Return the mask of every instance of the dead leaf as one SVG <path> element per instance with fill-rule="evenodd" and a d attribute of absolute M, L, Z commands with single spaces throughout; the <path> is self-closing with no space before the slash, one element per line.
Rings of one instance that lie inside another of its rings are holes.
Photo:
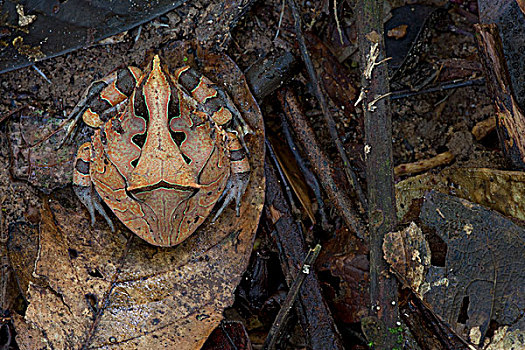
<path fill-rule="evenodd" d="M 64 208 L 56 201 L 50 201 L 50 212 L 43 212 L 39 238 L 40 242 L 38 260 L 33 264 L 27 261 L 25 266 L 35 266 L 33 274 L 46 281 L 47 285 L 29 282 L 27 299 L 29 304 L 24 321 L 42 331 L 48 344 L 56 348 L 70 348 L 70 344 L 83 344 L 93 349 L 118 344 L 120 349 L 158 348 L 176 344 L 182 348 L 199 348 L 222 318 L 222 310 L 233 303 L 233 292 L 247 263 L 257 219 L 262 208 L 262 199 L 258 185 L 249 189 L 254 200 L 240 218 L 228 225 L 220 219 L 213 225 L 208 225 L 182 244 L 174 248 L 156 248 L 133 236 L 133 243 L 126 249 L 127 235 L 132 235 L 128 230 L 115 234 L 107 230 L 94 230 L 89 227 L 89 221 L 86 213 Z M 18 337 L 24 338 L 24 333 L 19 331 Z M 73 228 L 71 222 L 79 223 Z M 25 325 L 16 324 L 17 329 Z M 23 344 L 28 340 L 20 339 Z"/>
<path fill-rule="evenodd" d="M 327 296 L 327 300 L 331 306 L 335 318 L 347 324 L 360 322 L 362 317 L 368 315 L 370 298 L 368 289 L 369 285 L 369 261 L 367 256 L 368 250 L 365 244 L 347 229 L 343 228 L 335 233 L 333 238 L 324 244 L 320 255 L 316 263 L 321 279 L 329 274 L 331 282 L 335 278 L 339 283 L 324 283 L 323 287 Z"/>
<path fill-rule="evenodd" d="M 383 252 L 385 260 L 389 263 L 391 267 L 404 282 L 409 287 L 417 294 L 420 295 L 420 287 L 424 280 L 425 274 L 430 265 L 430 250 L 429 245 L 424 236 L 420 228 L 412 221 L 409 226 L 402 231 L 388 233 L 383 242 Z"/>
<path fill-rule="evenodd" d="M 494 336 L 492 337 L 492 341 L 483 348 L 485 350 L 497 350 L 520 349 L 525 349 L 525 331 L 521 330 L 509 331 L 509 326 L 504 326 L 499 328 L 494 332 Z"/>
<path fill-rule="evenodd" d="M 389 30 L 388 29 L 387 36 L 395 39 L 400 39 L 404 37 L 406 35 L 408 26 L 407 24 L 403 24 Z"/>
<path fill-rule="evenodd" d="M 353 113 L 355 110 L 354 103 L 357 96 L 357 91 L 354 82 L 351 78 L 347 68 L 341 64 L 324 43 L 318 37 L 311 33 L 307 33 L 307 39 L 308 49 L 309 49 L 315 62 L 320 79 L 320 83 L 322 84 L 330 98 L 343 112 L 348 120 L 356 119 Z"/>
<path fill-rule="evenodd" d="M 525 15 L 525 0 L 516 0 L 516 1 L 518 4 L 520 8 L 524 15 Z"/>
<path fill-rule="evenodd" d="M 252 344 L 243 323 L 235 321 L 230 321 L 228 322 L 223 322 L 220 327 L 216 328 L 214 332 L 210 336 L 204 345 L 202 350 L 252 350 Z"/>
<path fill-rule="evenodd" d="M 425 198 L 421 211 L 420 218 L 424 224 L 431 228 L 447 245 L 445 266 L 431 266 L 426 278 L 426 285 L 422 291 L 424 299 L 441 318 L 460 334 L 467 335 L 479 327 L 479 339 L 482 344 L 492 321 L 500 325 L 511 325 L 511 329 L 525 329 L 523 314 L 525 307 L 525 266 L 523 258 L 525 254 L 525 229 L 499 214 L 473 203 L 437 192 L 430 192 Z"/>
<path fill-rule="evenodd" d="M 282 141 L 268 135 L 268 137 L 274 149 L 277 160 L 284 174 L 291 186 L 295 194 L 301 203 L 313 225 L 316 223 L 315 216 L 313 209 L 310 191 L 303 174 L 300 169 L 292 153 L 288 147 L 285 147 Z"/>
<path fill-rule="evenodd" d="M 23 222 L 17 222 L 9 225 L 9 229 L 8 251 L 10 264 L 16 273 L 16 280 L 18 284 L 18 287 L 22 293 L 26 292 L 30 283 L 31 282 L 35 282 L 35 276 L 33 276 L 32 263 L 36 260 L 38 253 L 38 225 L 33 225 Z"/>
<path fill-rule="evenodd" d="M 437 174 L 424 174 L 409 178 L 396 184 L 396 199 L 398 218 L 403 218 L 410 210 L 414 203 L 431 189 L 444 193 L 452 194 L 498 211 L 505 215 L 521 220 L 525 220 L 525 172 L 480 168 L 448 168 Z"/>

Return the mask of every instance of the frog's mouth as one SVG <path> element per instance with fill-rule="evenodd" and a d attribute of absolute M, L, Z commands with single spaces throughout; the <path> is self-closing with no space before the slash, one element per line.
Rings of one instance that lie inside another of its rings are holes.
<path fill-rule="evenodd" d="M 162 190 L 173 190 L 181 193 L 185 193 L 190 194 L 190 197 L 196 194 L 199 190 L 201 186 L 200 185 L 194 186 L 183 186 L 169 183 L 164 181 L 161 181 L 157 183 L 152 185 L 139 187 L 137 188 L 129 189 L 128 192 L 135 195 L 146 192 L 150 192 L 161 189 Z"/>

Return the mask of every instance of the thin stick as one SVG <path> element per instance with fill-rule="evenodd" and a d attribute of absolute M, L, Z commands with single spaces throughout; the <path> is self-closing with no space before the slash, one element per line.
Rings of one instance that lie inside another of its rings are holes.
<path fill-rule="evenodd" d="M 6 120 L 14 114 L 24 109 L 30 105 L 26 104 L 23 104 L 22 106 L 18 107 L 11 111 L 1 116 L 0 117 L 0 124 Z"/>
<path fill-rule="evenodd" d="M 391 100 L 404 98 L 418 95 L 423 94 L 443 91 L 451 89 L 476 85 L 482 85 L 486 83 L 484 77 L 480 77 L 474 79 L 463 81 L 452 81 L 442 83 L 437 86 L 418 91 L 404 90 L 393 91 L 390 96 Z"/>
<path fill-rule="evenodd" d="M 263 350 L 274 350 L 277 343 L 283 330 L 286 326 L 291 311 L 297 299 L 301 287 L 306 278 L 309 274 L 313 264 L 317 258 L 321 250 L 321 246 L 318 243 L 314 248 L 310 250 L 304 261 L 300 271 L 292 284 L 285 300 L 279 312 L 274 321 L 263 346 Z"/>
<path fill-rule="evenodd" d="M 342 34 L 341 27 L 338 16 L 337 11 L 337 0 L 333 0 L 334 5 L 333 9 L 334 13 L 334 17 L 336 24 L 337 29 L 341 45 L 344 45 L 343 37 Z"/>
<path fill-rule="evenodd" d="M 286 0 L 282 0 L 282 3 L 281 10 L 279 18 L 277 31 L 274 38 L 274 41 L 277 40 L 278 36 L 279 36 L 280 30 L 281 27 L 284 14 L 285 4 Z"/>
<path fill-rule="evenodd" d="M 350 163 L 338 134 L 335 121 L 329 111 L 327 102 L 321 90 L 317 76 L 305 42 L 301 27 L 301 18 L 295 0 L 287 0 L 291 9 L 295 24 L 295 30 L 302 57 L 308 72 L 309 77 L 313 88 L 313 92 L 320 104 L 323 115 L 332 139 L 336 146 L 339 154 L 343 162 L 343 168 L 350 184 L 352 185 L 363 208 L 367 209 L 367 200 L 355 174 L 350 167 Z"/>

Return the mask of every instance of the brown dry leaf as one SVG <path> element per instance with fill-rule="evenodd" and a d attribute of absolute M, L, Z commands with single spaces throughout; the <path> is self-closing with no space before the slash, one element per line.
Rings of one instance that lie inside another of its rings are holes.
<path fill-rule="evenodd" d="M 328 273 L 339 282 L 335 285 L 326 282 L 323 287 L 335 318 L 345 323 L 350 324 L 360 322 L 361 318 L 368 315 L 370 298 L 368 289 L 369 283 L 369 261 L 367 256 L 368 248 L 362 241 L 346 228 L 342 228 L 334 234 L 334 238 L 325 243 L 316 264 L 319 271 L 325 275 Z"/>
<path fill-rule="evenodd" d="M 426 285 L 422 289 L 424 300 L 431 306 L 432 310 L 460 334 L 470 337 L 470 341 L 483 343 L 491 324 L 510 325 L 509 331 L 525 329 L 523 314 L 525 307 L 525 248 L 523 244 L 525 240 L 525 229 L 517 225 L 510 220 L 497 213 L 470 202 L 437 192 L 431 192 L 425 197 L 420 216 L 422 223 L 434 230 L 447 246 L 447 251 L 444 266 L 431 266 L 426 278 Z"/>
<path fill-rule="evenodd" d="M 482 350 L 497 350 L 520 349 L 525 349 L 525 331 L 521 330 L 509 331 L 509 326 L 504 326 L 499 328 L 495 331 L 490 343 L 485 346 Z"/>
<path fill-rule="evenodd" d="M 525 15 L 525 0 L 516 0 L 516 1 L 518 4 L 520 8 L 524 15 Z"/>
<path fill-rule="evenodd" d="M 26 295 L 28 306 L 24 319 L 16 319 L 19 344 L 31 344 L 30 334 L 23 331 L 29 327 L 40 331 L 48 347 L 57 349 L 104 348 L 133 349 L 154 349 L 167 348 L 198 349 L 221 320 L 223 309 L 233 304 L 233 293 L 247 265 L 264 200 L 264 127 L 258 106 L 249 94 L 244 79 L 236 65 L 225 56 L 211 55 L 202 58 L 210 69 L 203 73 L 214 80 L 224 83 L 235 103 L 246 111 L 243 116 L 254 131 L 245 138 L 250 151 L 251 177 L 243 199 L 238 218 L 232 205 L 214 223 L 206 222 L 188 239 L 176 247 L 162 248 L 149 245 L 119 224 L 117 232 L 112 234 L 101 219 L 96 226 L 103 229 L 90 229 L 87 211 L 62 207 L 63 201 L 53 199 L 45 203 L 41 214 L 36 261 L 28 261 L 18 264 L 19 273 L 33 277 L 27 284 Z M 23 234 L 29 234 L 30 230 L 23 230 L 14 237 L 23 240 Z M 181 49 L 179 55 L 188 54 L 188 49 Z M 34 349 L 30 345 L 20 349 Z"/>
<path fill-rule="evenodd" d="M 48 344 L 55 348 L 80 348 L 71 344 L 85 345 L 95 349 L 113 345 L 120 349 L 155 348 L 178 345 L 182 349 L 199 348 L 222 318 L 222 310 L 233 303 L 233 292 L 247 263 L 257 222 L 262 205 L 261 189 L 258 184 L 251 186 L 249 191 L 253 200 L 243 211 L 241 217 L 229 216 L 205 227 L 182 244 L 174 248 L 159 248 L 151 246 L 134 236 L 130 247 L 126 249 L 127 237 L 121 232 L 115 234 L 107 230 L 92 230 L 86 213 L 61 207 L 57 201 L 51 201 L 48 210 L 43 212 L 39 239 L 40 243 L 38 260 L 33 263 L 26 261 L 25 266 L 34 268 L 33 275 L 38 276 L 40 281 L 30 282 L 27 291 L 28 307 L 24 321 L 42 332 Z M 26 333 L 18 331 L 20 343 L 27 343 Z M 28 327 L 17 322 L 17 331 Z M 124 234 L 133 235 L 124 228 Z M 72 227 L 71 222 L 78 223 L 76 227 Z"/>
<path fill-rule="evenodd" d="M 318 73 L 320 80 L 328 95 L 335 105 L 341 108 L 344 112 L 348 119 L 352 119 L 352 114 L 355 109 L 353 102 L 357 96 L 357 91 L 348 71 L 336 58 L 328 48 L 318 37 L 311 33 L 307 33 L 307 44 L 310 51 L 316 64 Z"/>
<path fill-rule="evenodd" d="M 220 327 L 216 328 L 203 346 L 202 350 L 252 350 L 252 344 L 243 323 L 236 321 L 231 321 L 227 322 L 223 322 Z"/>
<path fill-rule="evenodd" d="M 303 174 L 300 170 L 292 153 L 288 147 L 285 147 L 282 141 L 268 135 L 275 152 L 278 162 L 293 190 L 313 224 L 316 223 L 310 191 Z"/>
<path fill-rule="evenodd" d="M 38 226 L 29 224 L 24 222 L 16 222 L 9 225 L 9 230 L 8 251 L 10 264 L 16 273 L 16 279 L 18 286 L 21 291 L 26 291 L 30 283 L 35 280 L 35 276 L 32 275 L 32 271 L 28 262 L 34 262 L 38 255 Z"/>
<path fill-rule="evenodd" d="M 409 178 L 396 184 L 396 200 L 398 217 L 403 218 L 410 210 L 414 203 L 423 197 L 426 192 L 433 190 L 451 194 L 491 208 L 504 214 L 525 221 L 525 172 L 478 168 L 448 168 L 437 174 L 424 174 Z"/>
<path fill-rule="evenodd" d="M 17 333 L 26 335 L 23 337 L 17 337 L 17 344 L 20 349 L 47 349 L 48 347 L 44 339 L 42 331 L 38 329 L 33 328 L 28 324 L 24 322 L 23 316 L 16 314 L 12 314 L 13 322 L 18 325 L 17 327 Z"/>
<path fill-rule="evenodd" d="M 388 37 L 396 39 L 400 39 L 407 35 L 407 31 L 408 26 L 407 24 L 403 24 L 388 30 L 387 35 Z"/>
<path fill-rule="evenodd" d="M 157 249 L 146 244 L 136 238 L 127 252 L 125 236 L 104 230 L 91 231 L 86 217 L 62 208 L 53 201 L 50 208 L 54 212 L 58 227 L 54 223 L 50 213 L 44 213 L 40 234 L 40 255 L 35 265 L 34 273 L 47 280 L 47 286 L 30 283 L 28 290 L 28 307 L 25 320 L 34 327 L 43 331 L 49 344 L 55 348 L 70 348 L 70 344 L 81 344 L 99 348 L 113 344 L 122 349 L 156 347 L 178 344 L 185 348 L 199 347 L 220 320 L 222 308 L 232 302 L 231 295 L 241 272 L 227 264 L 223 259 L 233 253 L 236 264 L 243 266 L 247 249 L 246 242 L 251 243 L 250 235 L 226 237 L 207 249 L 196 249 L 206 237 L 201 233 L 188 243 L 174 249 Z M 70 221 L 81 223 L 71 231 Z M 24 333 L 19 332 L 20 337 L 24 338 Z"/>
<path fill-rule="evenodd" d="M 420 228 L 412 221 L 409 226 L 402 231 L 388 233 L 385 237 L 383 244 L 383 251 L 384 257 L 396 274 L 409 287 L 420 296 L 421 286 L 425 278 L 425 274 L 430 265 L 430 248 Z"/>

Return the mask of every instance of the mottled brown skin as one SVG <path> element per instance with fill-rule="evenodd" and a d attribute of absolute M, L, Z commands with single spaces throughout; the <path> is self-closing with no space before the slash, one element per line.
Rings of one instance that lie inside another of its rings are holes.
<path fill-rule="evenodd" d="M 245 149 L 233 128 L 233 115 L 240 115 L 229 98 L 209 80 L 188 67 L 171 70 L 162 63 L 160 57 L 156 55 L 147 71 L 143 73 L 137 68 L 131 67 L 118 71 L 92 85 L 73 112 L 82 115 L 84 122 L 96 129 L 91 141 L 80 146 L 76 159 L 73 180 L 75 191 L 90 213 L 93 224 L 95 210 L 102 214 L 113 231 L 113 224 L 101 205 L 100 198 L 127 227 L 149 243 L 160 246 L 173 246 L 179 244 L 196 231 L 210 214 L 217 203 L 223 199 L 223 203 L 216 214 L 214 220 L 234 198 L 238 212 L 241 198 L 249 180 L 250 168 Z"/>

